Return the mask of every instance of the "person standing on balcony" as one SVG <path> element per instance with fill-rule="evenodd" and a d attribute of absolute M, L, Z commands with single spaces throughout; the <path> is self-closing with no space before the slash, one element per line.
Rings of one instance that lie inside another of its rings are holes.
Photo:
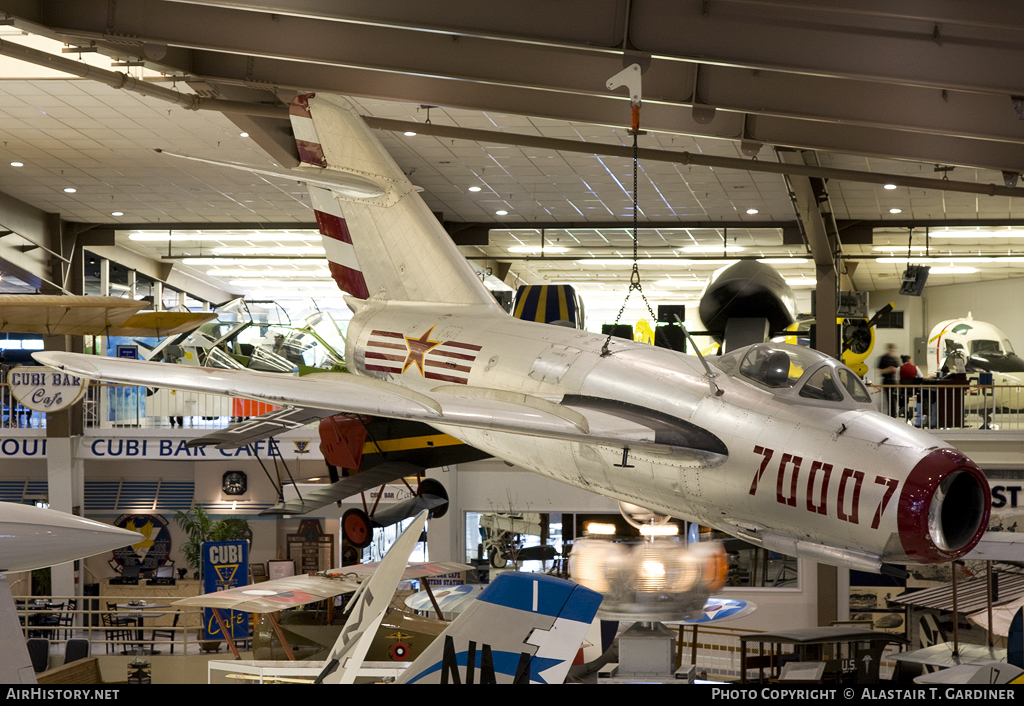
<path fill-rule="evenodd" d="M 879 357 L 876 368 L 881 377 L 880 383 L 884 386 L 884 400 L 885 407 L 883 411 L 893 417 L 897 416 L 898 410 L 897 384 L 900 367 L 900 361 L 897 357 L 895 343 L 886 345 L 886 353 Z"/>

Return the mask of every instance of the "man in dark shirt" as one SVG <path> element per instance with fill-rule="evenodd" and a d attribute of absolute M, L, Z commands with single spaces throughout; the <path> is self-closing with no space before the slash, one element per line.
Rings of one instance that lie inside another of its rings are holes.
<path fill-rule="evenodd" d="M 893 417 L 897 416 L 898 410 L 897 387 L 900 362 L 896 355 L 896 345 L 887 343 L 886 353 L 880 356 L 876 368 L 881 377 L 880 384 L 887 386 L 893 386 L 884 388 L 884 395 L 885 405 L 883 411 Z"/>

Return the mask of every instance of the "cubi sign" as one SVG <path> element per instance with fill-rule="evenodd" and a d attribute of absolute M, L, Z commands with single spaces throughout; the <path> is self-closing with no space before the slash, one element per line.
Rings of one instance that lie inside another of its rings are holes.
<path fill-rule="evenodd" d="M 7 380 L 12 394 L 19 402 L 33 411 L 44 412 L 52 412 L 64 409 L 75 403 L 83 396 L 88 382 L 85 378 L 46 367 L 14 367 L 9 371 Z"/>

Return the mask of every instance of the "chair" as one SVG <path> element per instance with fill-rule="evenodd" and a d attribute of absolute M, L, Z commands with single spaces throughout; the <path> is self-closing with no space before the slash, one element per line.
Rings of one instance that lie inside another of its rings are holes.
<path fill-rule="evenodd" d="M 63 630 L 63 639 L 68 640 L 73 633 L 73 626 L 75 611 L 77 607 L 77 599 L 70 599 L 67 604 L 66 611 L 60 614 L 58 617 L 56 625 L 60 630 Z"/>
<path fill-rule="evenodd" d="M 170 640 L 170 651 L 172 655 L 174 652 L 174 647 L 177 634 L 174 630 L 177 626 L 181 615 L 180 611 L 175 613 L 171 628 L 157 628 L 152 631 L 151 640 L 155 641 L 158 637 Z"/>
<path fill-rule="evenodd" d="M 48 670 L 50 640 L 42 638 L 30 638 L 27 642 L 27 647 L 34 670 L 37 673 Z"/>
<path fill-rule="evenodd" d="M 66 646 L 64 664 L 68 664 L 75 661 L 89 657 L 91 653 L 91 647 L 89 639 L 76 638 L 67 640 Z"/>
<path fill-rule="evenodd" d="M 105 629 L 107 653 L 109 654 L 113 647 L 110 641 L 122 641 L 122 652 L 127 654 L 129 644 L 133 638 L 131 628 L 137 625 L 136 618 L 116 617 L 117 605 L 107 602 L 107 612 L 101 614 L 102 625 Z"/>
<path fill-rule="evenodd" d="M 30 635 L 51 639 L 57 639 L 57 628 L 59 624 L 61 616 L 60 612 L 64 610 L 64 603 L 50 603 L 47 607 L 47 612 L 43 613 L 36 613 L 37 619 L 34 623 L 30 620 L 30 624 L 35 624 L 36 630 L 30 630 Z"/>

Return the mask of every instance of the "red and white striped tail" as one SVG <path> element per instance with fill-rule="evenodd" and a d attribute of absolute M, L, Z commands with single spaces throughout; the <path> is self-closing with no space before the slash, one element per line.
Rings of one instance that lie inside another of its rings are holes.
<path fill-rule="evenodd" d="M 307 170 L 338 179 L 339 187 L 308 185 L 311 201 L 333 277 L 342 290 L 359 299 L 429 302 L 498 306 L 434 215 L 351 103 L 339 96 L 306 94 L 294 98 L 289 111 L 301 164 L 295 171 Z M 346 179 L 376 188 L 376 193 L 360 195 L 341 186 Z"/>
<path fill-rule="evenodd" d="M 332 277 L 342 291 L 361 299 L 367 299 L 369 294 L 365 279 L 357 258 L 350 233 L 339 203 L 328 189 L 309 185 L 311 203 L 322 238 Z M 290 108 L 290 118 L 300 158 L 302 164 L 320 168 L 328 167 L 324 151 L 309 109 L 309 99 L 315 94 L 302 94 L 293 99 Z"/>

